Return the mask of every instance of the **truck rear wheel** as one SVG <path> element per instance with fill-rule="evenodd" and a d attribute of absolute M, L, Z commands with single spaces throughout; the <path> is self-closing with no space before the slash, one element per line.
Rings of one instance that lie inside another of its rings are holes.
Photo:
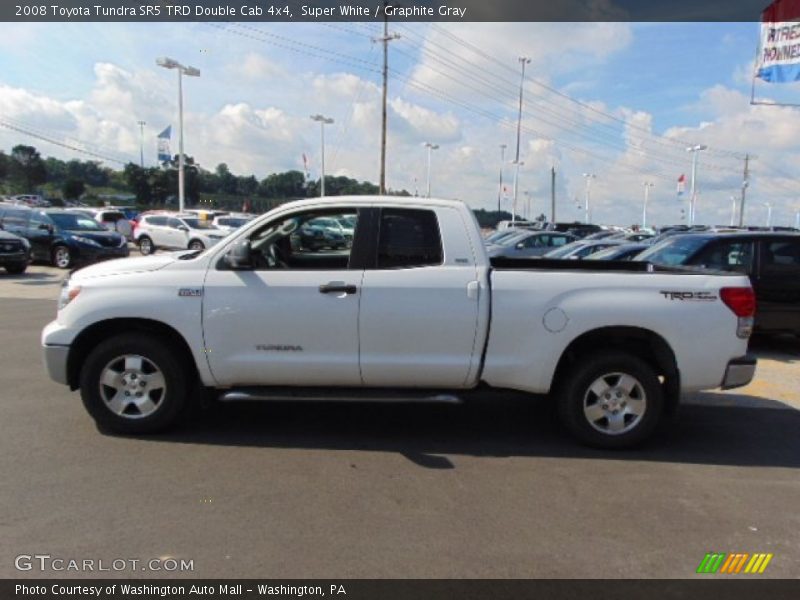
<path fill-rule="evenodd" d="M 102 342 L 91 351 L 85 361 L 80 375 L 80 390 L 84 406 L 100 427 L 114 432 L 130 434 L 152 433 L 163 429 L 174 423 L 181 412 L 186 400 L 187 388 L 185 369 L 168 343 L 159 338 L 138 334 L 121 334 Z"/>
<path fill-rule="evenodd" d="M 658 424 L 663 411 L 663 392 L 657 373 L 651 365 L 637 357 L 624 353 L 582 356 L 563 378 L 558 395 L 558 408 L 561 419 L 566 427 L 578 440 L 587 445 L 599 448 L 625 448 L 640 444 L 651 435 Z"/>

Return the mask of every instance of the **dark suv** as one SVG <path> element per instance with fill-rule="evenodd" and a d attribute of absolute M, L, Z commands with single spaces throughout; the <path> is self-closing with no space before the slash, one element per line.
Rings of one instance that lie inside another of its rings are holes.
<path fill-rule="evenodd" d="M 125 257 L 129 255 L 127 240 L 118 233 L 107 230 L 98 222 L 85 214 L 55 209 L 39 210 L 18 206 L 0 207 L 0 227 L 9 232 L 27 239 L 31 247 L 31 259 L 48 262 L 59 268 L 69 268 L 80 263 L 87 263 L 110 258 Z"/>
<path fill-rule="evenodd" d="M 739 232 L 733 233 L 689 233 L 670 237 L 639 254 L 634 260 L 669 266 L 688 265 L 726 271 L 733 271 L 748 275 L 755 291 L 756 303 L 755 330 L 765 332 L 791 332 L 800 335 L 800 234 L 767 232 Z"/>
<path fill-rule="evenodd" d="M 26 239 L 8 232 L 0 230 L 0 267 L 4 267 L 9 274 L 21 274 L 26 270 L 30 257 L 30 244 Z"/>

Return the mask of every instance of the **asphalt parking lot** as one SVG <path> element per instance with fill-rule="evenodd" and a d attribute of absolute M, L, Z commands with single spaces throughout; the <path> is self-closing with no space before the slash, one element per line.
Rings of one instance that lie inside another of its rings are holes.
<path fill-rule="evenodd" d="M 33 266 L 25 276 L 0 275 L 0 362 L 3 366 L 1 441 L 0 577 L 90 577 L 93 573 L 16 571 L 13 560 L 20 554 L 47 554 L 68 559 L 173 558 L 194 560 L 190 577 L 379 578 L 691 577 L 706 552 L 769 552 L 775 555 L 763 577 L 797 577 L 800 556 L 800 341 L 793 338 L 755 340 L 753 348 L 761 357 L 757 380 L 742 390 L 697 394 L 687 399 L 677 424 L 634 452 L 598 452 L 576 446 L 558 426 L 551 406 L 541 401 L 446 406 L 335 404 L 279 404 L 217 407 L 170 433 L 142 439 L 98 433 L 76 394 L 48 380 L 42 368 L 38 340 L 42 326 L 53 318 L 61 271 Z M 157 577 L 164 573 L 126 571 L 102 576 Z"/>

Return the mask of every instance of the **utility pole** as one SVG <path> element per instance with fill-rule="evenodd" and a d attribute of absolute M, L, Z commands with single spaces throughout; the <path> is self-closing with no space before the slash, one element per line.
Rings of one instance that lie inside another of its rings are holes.
<path fill-rule="evenodd" d="M 503 176 L 505 156 L 505 150 L 507 146 L 506 144 L 500 144 L 501 155 L 501 159 L 499 180 L 498 197 L 498 201 L 497 208 L 498 214 L 501 210 L 501 199 L 503 188 Z"/>
<path fill-rule="evenodd" d="M 143 151 L 144 141 L 144 126 L 146 125 L 146 121 L 140 120 L 136 122 L 138 123 L 140 130 L 140 165 L 143 170 L 144 166 Z"/>
<path fill-rule="evenodd" d="M 554 165 L 551 169 L 551 222 L 554 223 L 556 222 L 556 193 L 555 189 L 556 179 L 556 173 Z"/>
<path fill-rule="evenodd" d="M 739 226 L 743 228 L 743 225 L 745 210 L 746 190 L 749 185 L 749 162 L 750 156 L 746 153 L 744 161 L 744 166 L 743 179 L 741 193 L 741 198 L 739 220 Z"/>
<path fill-rule="evenodd" d="M 397 34 L 388 35 L 388 17 L 386 10 L 388 2 L 384 0 L 383 4 L 384 26 L 384 31 L 382 37 L 371 39 L 375 43 L 383 43 L 382 96 L 382 117 L 381 150 L 379 185 L 379 192 L 382 196 L 386 194 L 386 160 L 387 114 L 388 80 L 388 43 L 401 37 Z"/>
<path fill-rule="evenodd" d="M 518 59 L 521 66 L 521 74 L 519 100 L 518 122 L 517 129 L 516 149 L 515 160 L 516 170 L 515 175 L 513 197 L 514 208 L 516 208 L 518 193 L 518 188 L 517 183 L 519 174 L 520 160 L 521 128 L 523 101 L 523 97 L 525 74 L 525 66 L 531 62 L 532 59 L 522 56 Z M 512 214 L 512 224 L 514 220 L 514 216 Z"/>

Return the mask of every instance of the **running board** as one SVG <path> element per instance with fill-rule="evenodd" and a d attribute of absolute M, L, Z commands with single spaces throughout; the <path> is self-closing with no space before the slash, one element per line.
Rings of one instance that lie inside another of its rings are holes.
<path fill-rule="evenodd" d="M 455 394 L 433 390 L 420 390 L 341 389 L 290 388 L 253 387 L 232 389 L 220 394 L 219 400 L 225 402 L 270 401 L 305 401 L 316 402 L 320 401 L 353 402 L 408 403 L 430 403 L 461 404 L 464 400 Z"/>

